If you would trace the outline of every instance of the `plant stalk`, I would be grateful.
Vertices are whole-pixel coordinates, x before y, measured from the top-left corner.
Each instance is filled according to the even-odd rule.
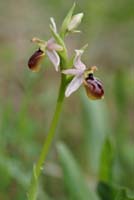
[[[36,164],[34,165],[33,169],[33,173],[31,179],[30,187],[28,193],[28,200],[36,200],[37,198],[37,192],[39,176],[40,176],[43,166],[45,163],[48,153],[54,137],[56,130],[56,129],[59,119],[61,111],[64,98],[64,96],[66,84],[65,76],[63,75],[62,74],[60,87],[59,92],[59,94],[57,100],[56,106],[52,121],[50,127],[49,131],[46,138],[45,139],[43,147],[38,160]]]

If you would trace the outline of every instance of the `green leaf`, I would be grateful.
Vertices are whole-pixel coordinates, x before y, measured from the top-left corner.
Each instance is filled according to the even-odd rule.
[[[101,198],[101,200],[114,200],[116,196],[118,189],[113,186],[110,184],[108,184],[104,182],[100,181],[97,186],[97,190],[99,195]]]
[[[69,11],[62,24],[61,29],[61,33],[60,34],[63,39],[64,37],[69,23],[70,23],[75,7],[75,2],[72,7]]]
[[[116,200],[134,200],[134,197],[130,197],[127,193],[126,189],[124,187],[122,190],[121,188],[117,195],[115,199]]]
[[[104,145],[102,149],[101,159],[100,161],[100,165],[99,176],[100,180],[107,182],[111,182],[112,176],[113,167],[114,157],[115,157],[114,154],[114,148],[112,143],[110,139],[108,138],[107,138],[104,143]]]
[[[98,193],[101,198],[101,200],[134,200],[134,195],[133,197],[128,194],[127,189],[128,188],[122,188],[118,186],[110,184],[108,184],[104,182],[100,181],[98,184],[97,189]]]
[[[75,160],[71,152],[70,151],[64,144],[61,143],[57,145],[59,159],[62,167],[65,183],[65,185],[70,193],[71,199],[76,200],[98,200],[98,198],[94,191],[90,190],[90,189],[87,185],[83,175],[81,171],[79,166]]]
[[[98,173],[99,167],[100,157],[102,148],[106,135],[110,134],[110,129],[109,122],[108,113],[106,105],[104,101],[93,101],[88,99],[84,92],[82,92],[80,98],[81,96],[82,104],[82,108],[83,114],[82,112],[83,129],[84,145],[83,143],[85,154],[86,160],[88,160],[87,166],[90,167],[90,171],[91,169],[93,173]]]
[[[28,186],[28,185],[30,174],[25,174],[25,173],[21,168],[21,167],[17,161],[18,160],[13,160],[12,158],[12,160],[8,158],[4,155],[0,154],[0,168],[3,168],[7,175],[8,175],[12,178],[16,180],[17,182],[25,188]]]

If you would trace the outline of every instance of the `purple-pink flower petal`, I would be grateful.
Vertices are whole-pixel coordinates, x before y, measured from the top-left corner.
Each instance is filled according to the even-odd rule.
[[[62,70],[62,73],[68,75],[80,75],[84,72],[80,70],[73,68],[75,69],[72,69]]]
[[[79,76],[75,76],[72,81],[71,81],[67,87],[65,92],[65,96],[68,97],[80,87],[83,82],[83,76],[81,75],[77,75]]]
[[[74,59],[74,64],[75,68],[80,69],[84,71],[86,68],[85,64],[81,61],[81,57],[84,51],[82,50],[75,50],[76,54],[75,58]]]
[[[51,51],[47,50],[46,52],[48,57],[49,57],[50,61],[52,62],[54,66],[56,71],[60,70],[59,69],[60,60],[59,56],[55,50]]]
[[[48,40],[47,43],[47,49],[51,51],[51,50],[62,51],[63,49],[64,48],[60,45],[56,43],[55,42],[54,38],[52,38]]]

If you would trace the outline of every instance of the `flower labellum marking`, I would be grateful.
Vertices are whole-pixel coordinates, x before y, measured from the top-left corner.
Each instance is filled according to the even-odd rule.
[[[85,78],[83,83],[88,97],[91,99],[95,100],[104,98],[104,90],[101,82],[99,81],[101,80],[99,80],[93,76],[93,70],[92,68],[90,69],[85,71],[85,75],[84,73]]]

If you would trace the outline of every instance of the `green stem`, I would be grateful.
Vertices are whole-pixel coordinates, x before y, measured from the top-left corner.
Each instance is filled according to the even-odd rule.
[[[50,127],[47,137],[45,139],[43,147],[41,153],[37,162],[33,169],[33,173],[32,175],[30,187],[28,193],[28,200],[36,200],[37,196],[37,194],[38,180],[42,170],[42,168],[46,160],[50,146],[52,143],[54,136],[55,132],[59,119],[61,111],[64,98],[64,94],[66,85],[65,77],[66,76],[62,75],[60,89],[59,88],[59,93],[55,110],[54,114]]]

